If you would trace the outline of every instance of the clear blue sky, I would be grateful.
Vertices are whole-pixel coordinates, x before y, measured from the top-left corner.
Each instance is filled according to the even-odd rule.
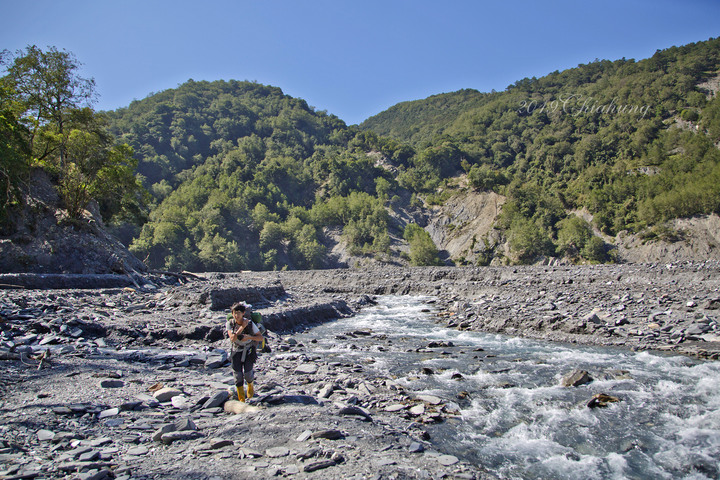
[[[647,58],[657,50],[720,36],[720,0],[645,0],[573,1],[506,0],[490,1],[364,0],[360,1],[326,0],[203,1],[169,0],[0,0],[0,48],[12,51],[34,44],[42,48],[50,46],[71,51],[83,65],[82,76],[95,78],[99,99],[96,109],[105,110],[127,106],[132,100],[145,98],[149,93],[176,87],[187,80],[251,80],[280,87],[287,94],[305,99],[313,107],[336,115],[353,125],[399,102],[470,87],[483,92],[502,89],[524,77],[541,76],[598,59]]]

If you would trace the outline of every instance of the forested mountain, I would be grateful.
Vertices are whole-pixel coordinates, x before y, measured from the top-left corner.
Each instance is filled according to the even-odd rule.
[[[419,144],[431,140],[442,133],[449,126],[464,112],[480,107],[492,99],[496,94],[484,94],[472,89],[463,89],[456,92],[434,95],[422,100],[403,102],[393,106],[387,110],[371,117],[360,124],[360,129],[372,131],[379,135],[388,136],[413,144]]]
[[[568,254],[574,256],[585,248],[584,257],[605,260],[601,242],[591,236],[586,224],[575,217],[565,218],[569,210],[585,209],[593,215],[595,227],[610,235],[625,229],[648,236],[671,234],[661,227],[664,220],[720,211],[720,97],[717,93],[720,74],[720,38],[660,51],[645,60],[598,61],[539,78],[523,79],[508,87],[506,91],[487,95],[461,109],[452,122],[438,114],[439,98],[452,98],[465,92],[399,104],[361,124],[413,144],[417,151],[400,182],[414,191],[432,193],[447,177],[465,171],[475,189],[494,190],[509,198],[498,224],[520,258],[528,260],[540,255]]]
[[[6,233],[13,230],[13,210],[21,201],[17,191],[27,170],[40,168],[50,173],[74,226],[94,199],[105,222],[150,268],[231,271],[246,269],[319,268],[339,265],[329,250],[341,243],[350,256],[421,265],[438,263],[441,257],[452,264],[531,263],[545,257],[561,257],[578,262],[614,261],[613,236],[624,230],[649,241],[656,239],[683,240],[683,234],[667,226],[670,219],[720,212],[720,38],[660,51],[647,60],[602,60],[538,78],[519,80],[502,92],[481,93],[469,89],[396,105],[352,128],[335,116],[309,107],[305,101],[285,95],[279,88],[241,81],[190,81],[111,112],[96,112],[82,104],[94,85],[73,75],[77,65],[67,53],[30,48],[10,63],[0,85],[0,177],[4,204],[0,224]],[[29,91],[37,73],[59,79],[61,104]],[[438,252],[433,237],[443,250],[451,234],[461,232],[467,240],[465,250]],[[472,230],[470,202],[490,216],[483,230]],[[436,222],[439,210],[450,216],[460,208],[466,220]],[[54,76],[53,57],[64,61],[65,70]]]
[[[390,172],[375,165],[375,160],[366,154],[380,145],[376,135],[349,128],[337,117],[313,110],[302,100],[284,95],[280,89],[248,82],[229,81],[203,82],[190,81],[177,88],[158,93],[118,111],[108,113],[113,131],[119,139],[133,147],[139,160],[138,173],[156,200],[148,220],[130,248],[152,266],[171,269],[222,270],[291,268],[318,268],[327,264],[321,229],[331,226],[341,226],[349,244],[357,253],[386,254],[390,246],[387,205],[390,191],[399,187]],[[385,142],[386,151],[402,159],[402,152],[397,142]]]

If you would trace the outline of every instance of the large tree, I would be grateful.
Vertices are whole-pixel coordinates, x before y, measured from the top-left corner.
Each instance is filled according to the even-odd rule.
[[[81,65],[72,53],[51,47],[46,52],[33,45],[27,47],[25,51],[19,51],[7,69],[6,82],[15,92],[15,112],[31,132],[30,143],[35,157],[42,160],[55,153],[61,162],[65,162],[68,128],[72,114],[75,110],[91,106],[96,95],[94,78],[87,79],[79,76],[78,71]]]
[[[99,202],[104,219],[128,209],[137,211],[137,203],[141,202],[140,187],[134,176],[137,161],[132,158],[132,150],[126,145],[116,145],[114,137],[107,132],[105,119],[90,108],[96,95],[94,80],[81,77],[78,72],[81,65],[71,53],[50,47],[46,52],[33,45],[17,53],[7,68],[1,84],[7,95],[8,109],[25,129],[33,163],[44,168],[55,176],[59,191],[70,218],[78,218],[92,199]]]

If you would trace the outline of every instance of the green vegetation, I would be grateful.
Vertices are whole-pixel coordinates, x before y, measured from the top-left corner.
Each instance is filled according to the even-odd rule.
[[[0,80],[0,123],[2,162],[0,168],[3,198],[3,220],[7,220],[7,211],[18,201],[17,190],[24,175],[32,168],[44,168],[53,178],[70,220],[77,220],[92,199],[97,201],[104,219],[108,221],[116,217],[136,218],[142,207],[142,191],[133,174],[137,163],[132,156],[132,150],[126,145],[116,144],[115,139],[107,132],[104,118],[90,108],[94,94],[94,81],[77,76],[80,65],[72,54],[52,48],[46,51],[30,45],[25,51],[19,51],[10,62],[8,52],[3,52],[3,64],[7,64],[6,73]]]
[[[418,153],[410,159],[399,178],[401,185],[429,197],[447,176],[467,171],[470,186],[479,190],[493,190],[509,198],[498,226],[503,229],[520,262],[532,261],[536,256],[553,254],[554,249],[588,261],[607,261],[609,257],[594,237],[589,237],[581,247],[567,244],[564,220],[569,210],[585,207],[594,217],[593,227],[610,236],[624,230],[640,232],[670,219],[720,211],[720,98],[700,85],[720,74],[720,38],[658,52],[647,60],[597,61],[538,79],[521,79],[503,92],[473,97],[466,103],[457,102],[452,106],[456,118],[439,117],[439,99],[466,98],[467,91],[397,105],[360,125],[411,143]]]
[[[433,266],[442,264],[438,256],[438,251],[428,232],[413,222],[406,225],[403,236],[406,241],[408,241],[410,248],[410,263],[415,266]]]
[[[439,265],[438,249],[420,226],[393,223],[391,212],[440,204],[465,188],[495,192],[507,198],[492,236],[477,241],[458,261],[531,263],[542,257],[561,255],[578,262],[611,262],[614,254],[600,237],[628,230],[649,239],[673,237],[663,225],[667,219],[720,212],[720,97],[701,86],[720,74],[720,38],[658,52],[647,60],[597,61],[540,78],[522,79],[501,92],[481,93],[468,89],[395,105],[355,128],[270,86],[238,81],[194,81],[151,95],[114,112],[93,112],[94,82],[77,76],[78,62],[67,52],[30,47],[10,60],[6,52],[1,59],[7,70],[0,84],[0,190],[3,218],[19,198],[16,190],[29,168],[43,168],[53,176],[70,217],[79,217],[90,201],[98,201],[105,222],[152,268],[232,271],[244,269],[319,268],[328,265],[327,232],[341,232],[352,254],[392,259],[391,238],[401,236],[410,244],[409,261],[415,265]],[[573,210],[591,213],[592,224],[572,215]],[[506,259],[499,251],[505,239],[512,250]]]
[[[360,255],[384,255],[389,250],[388,213],[384,205],[388,196],[398,188],[397,182],[367,154],[379,150],[400,160],[404,156],[399,142],[379,139],[375,134],[347,128],[337,117],[313,110],[304,101],[284,95],[280,89],[248,82],[231,81],[201,82],[189,81],[181,86],[132,103],[128,108],[109,113],[115,134],[138,152],[138,170],[145,185],[153,195],[155,204],[146,223],[131,245],[131,250],[153,267],[170,269],[221,270],[301,268],[321,268],[327,259],[322,230],[327,227],[340,227],[352,253]]]

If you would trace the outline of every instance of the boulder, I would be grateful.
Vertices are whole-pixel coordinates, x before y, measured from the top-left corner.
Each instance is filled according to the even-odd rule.
[[[603,407],[607,407],[609,403],[615,403],[620,401],[620,399],[616,397],[608,395],[604,393],[600,393],[593,396],[591,400],[587,403],[587,407],[592,408]]]
[[[154,396],[155,400],[161,403],[169,401],[175,396],[183,394],[180,390],[170,387],[164,387],[154,392],[153,396]]]
[[[561,381],[561,385],[565,387],[575,387],[586,384],[592,382],[592,378],[587,371],[578,369],[576,369],[569,373],[564,376]]]

